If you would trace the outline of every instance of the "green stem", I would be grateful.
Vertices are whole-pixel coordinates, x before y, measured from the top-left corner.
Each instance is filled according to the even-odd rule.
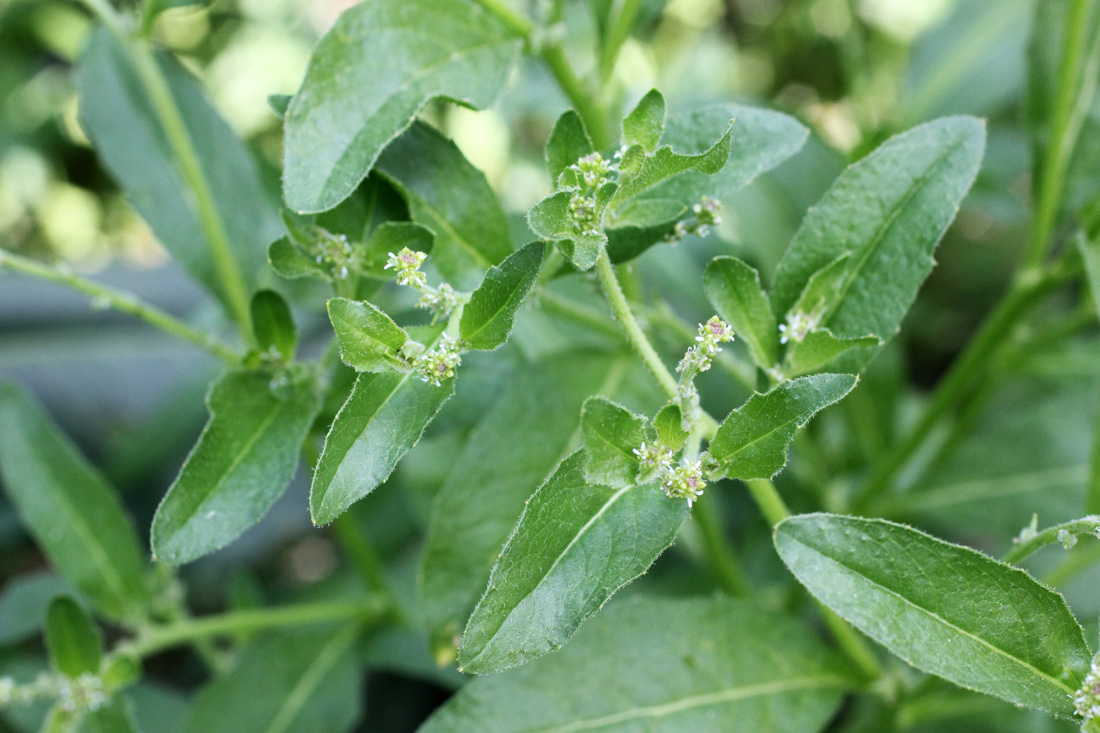
[[[864,488],[853,500],[853,510],[858,512],[866,508],[868,502],[891,486],[900,471],[924,444],[941,418],[952,408],[971,386],[998,352],[998,348],[1009,335],[1016,324],[1032,307],[1066,280],[1071,268],[1062,267],[1048,271],[1042,275],[1020,278],[1005,298],[989,317],[937,387],[917,423],[901,443],[878,465]]]
[[[246,341],[250,343],[253,339],[247,289],[234,256],[228,234],[215,204],[215,200],[205,173],[181,112],[149,44],[143,40],[130,36],[117,12],[104,0],[79,0],[87,7],[109,28],[126,50],[151,101],[154,111],[175,157],[181,173],[193,195],[201,228],[208,243],[223,293]]]
[[[751,591],[747,576],[725,534],[715,508],[711,494],[705,494],[695,502],[692,512],[702,535],[708,559],[720,585],[730,594],[736,596],[748,596]]]
[[[385,573],[385,567],[373,546],[363,532],[352,511],[349,510],[336,519],[332,526],[333,531],[340,546],[358,571],[369,589],[382,598],[393,608],[397,608],[396,599]]]
[[[378,601],[332,601],[297,605],[279,608],[252,609],[181,621],[167,626],[155,627],[123,646],[125,652],[140,657],[147,657],[172,647],[206,638],[231,636],[239,633],[346,620],[359,620],[366,624],[379,621],[392,611],[389,605]]]
[[[1090,535],[1097,536],[1100,531],[1100,516],[1093,515],[1054,526],[1040,532],[1021,542],[1017,542],[1010,551],[1003,556],[1002,561],[1008,563],[1017,564],[1038,550],[1048,545],[1063,541],[1063,537],[1082,535]]]
[[[1079,95],[1092,89],[1078,89],[1078,73],[1083,60],[1085,38],[1092,30],[1086,22],[1090,0],[1073,0],[1065,24],[1067,36],[1059,69],[1058,84],[1051,123],[1050,139],[1042,161],[1041,173],[1038,179],[1036,209],[1032,222],[1031,234],[1023,263],[1024,268],[1034,268],[1040,264],[1050,245],[1060,208],[1070,155],[1080,130],[1080,123],[1073,114]]]
[[[240,364],[240,356],[209,334],[192,327],[154,306],[140,300],[132,294],[93,282],[63,269],[52,267],[24,257],[0,250],[0,267],[63,285],[89,295],[97,305],[101,303],[121,312],[134,316],[167,333],[195,344],[233,365]]]
[[[841,650],[863,675],[868,679],[876,679],[883,674],[877,659],[864,640],[848,623],[815,599],[823,619]],[[744,482],[761,512],[772,527],[790,516],[790,512],[772,481],[765,479],[752,479]]]
[[[599,66],[602,86],[606,86],[612,76],[619,53],[623,44],[629,36],[634,26],[641,4],[641,0],[617,0],[610,15],[607,34],[604,39]]]

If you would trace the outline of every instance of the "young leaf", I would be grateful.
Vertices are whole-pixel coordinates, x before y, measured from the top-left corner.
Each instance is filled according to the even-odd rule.
[[[671,499],[656,486],[628,484],[618,489],[586,483],[583,467],[586,459],[580,451],[564,461],[550,479],[532,496],[489,578],[489,586],[470,619],[462,638],[459,659],[462,670],[478,675],[516,667],[561,647],[589,616],[593,615],[619,588],[641,575],[672,542],[688,512],[687,502]]]
[[[518,733],[522,731],[707,731],[725,724],[730,730],[778,733],[809,733],[823,729],[840,704],[850,679],[839,660],[802,624],[763,606],[721,597],[680,599],[639,597],[612,606],[580,630],[566,649],[507,674],[479,677],[467,685],[428,720],[422,733],[475,730],[487,733]]]
[[[492,350],[505,343],[512,329],[517,311],[526,299],[535,283],[543,261],[546,246],[541,242],[532,242],[489,270],[464,307],[460,322],[460,335],[475,349]]]
[[[274,241],[268,248],[268,261],[273,271],[280,276],[287,279],[296,279],[308,277],[324,280],[330,280],[331,276],[328,268],[320,264],[308,255],[288,237],[284,236]]]
[[[53,666],[65,676],[74,679],[85,673],[97,673],[103,656],[103,642],[99,630],[81,606],[68,596],[57,596],[50,604],[47,610],[46,627],[46,640]]]
[[[737,335],[745,341],[754,360],[761,368],[770,369],[776,364],[778,349],[778,329],[768,298],[762,287],[758,271],[735,257],[717,257],[709,263],[704,274],[704,287],[707,297],[721,318],[732,326]]]
[[[583,157],[593,152],[594,147],[581,118],[575,111],[570,109],[561,115],[555,124],[545,148],[545,156],[548,170],[552,182],[556,182],[563,171]]]
[[[210,420],[154,516],[151,533],[154,556],[167,563],[182,564],[224,547],[261,519],[287,487],[298,464],[299,449],[319,409],[320,400],[312,377],[295,378],[285,392],[274,388],[272,375],[265,371],[240,371],[228,371],[213,386],[207,398]]]
[[[582,409],[581,423],[583,444],[585,448],[584,474],[588,481],[613,487],[621,487],[633,484],[638,472],[638,457],[633,451],[640,446],[645,439],[645,418],[634,414],[625,408],[603,397],[592,397],[586,401]]]
[[[837,338],[827,329],[819,329],[808,333],[802,340],[790,342],[782,367],[782,374],[787,379],[815,372],[829,365],[841,356],[854,349],[877,347],[881,342],[875,337],[844,339]]]
[[[334,207],[354,190],[374,165],[382,149],[410,125],[419,110],[432,99],[444,97],[481,110],[494,103],[518,54],[520,42],[509,28],[468,0],[373,0],[345,10],[313,50],[302,86],[293,98],[286,112],[284,194],[289,206],[298,211],[321,211]]]
[[[265,289],[258,292],[253,296],[250,307],[252,323],[258,346],[261,351],[275,350],[281,360],[293,360],[297,341],[297,332],[289,306],[282,296],[274,291]]]
[[[537,202],[528,212],[528,224],[533,232],[545,239],[555,241],[575,267],[583,271],[591,268],[595,263],[599,253],[606,243],[606,238],[601,231],[589,232],[581,231],[571,215],[570,207],[574,197],[578,196],[576,189],[568,188],[556,192]]]
[[[157,239],[180,265],[211,292],[228,304],[231,297],[224,291],[208,237],[198,208],[165,132],[127,51],[109,31],[99,28],[91,36],[76,73],[82,127],[88,133],[103,164],[129,196],[130,201],[155,232]],[[247,289],[263,269],[268,244],[282,234],[275,203],[266,192],[256,163],[246,146],[207,101],[198,81],[171,57],[162,54],[156,58],[185,124],[185,130],[207,183],[225,244]]]
[[[699,154],[685,154],[674,151],[671,145],[665,145],[646,157],[638,172],[622,179],[615,197],[615,202],[624,202],[680,174],[691,171],[697,171],[704,174],[715,174],[725,166],[730,156],[733,122],[729,119],[725,132],[708,148]]]
[[[378,171],[397,188],[407,202],[412,219],[435,233],[432,261],[441,274],[456,288],[467,289],[475,286],[484,270],[501,262],[514,250],[508,219],[496,195],[482,172],[469,163],[455,144],[427,125],[418,123],[386,147],[377,164]],[[425,12],[433,16],[442,13],[442,5],[464,4],[467,0],[446,0],[437,11],[433,1]],[[392,4],[403,0],[386,0],[372,5]],[[413,5],[420,5],[428,0],[419,0]]]
[[[627,145],[640,145],[648,152],[655,151],[663,135],[665,123],[665,101],[662,94],[654,88],[645,95],[623,121],[623,142]]]
[[[391,280],[395,276],[392,269],[386,270],[389,254],[397,252],[404,248],[429,254],[433,252],[435,237],[434,233],[425,226],[409,222],[385,222],[376,229],[363,247],[361,260],[358,264],[359,271],[369,276],[387,280]]]
[[[400,357],[401,351],[408,341],[408,334],[402,329],[386,314],[371,303],[340,298],[328,300],[328,312],[336,337],[342,361],[357,371],[372,372],[407,372],[410,366]]]
[[[571,435],[578,427],[582,403],[616,366],[610,357],[597,354],[572,354],[535,365],[525,365],[485,415],[458,457],[433,503],[426,543],[418,578],[422,615],[436,654],[445,657],[453,654],[453,642],[483,591],[496,556],[514,528],[526,500],[564,456]]]
[[[813,274],[810,278],[793,306],[789,309],[789,314],[801,313],[820,323],[829,315],[839,302],[849,270],[850,252],[844,252],[831,262]]]
[[[333,631],[283,632],[265,637],[245,649],[230,673],[217,677],[200,690],[188,714],[185,729],[188,733],[238,733],[242,731],[273,733],[345,731],[351,729],[361,714],[361,671],[354,652],[358,631],[355,624]]]
[[[740,407],[731,412],[719,428],[708,449],[711,456],[718,462],[722,475],[743,480],[772,477],[782,469],[787,459],[787,450],[797,429],[801,428],[820,410],[838,401],[851,391],[858,380],[857,376],[844,374],[821,374],[783,382],[767,393],[754,395]]]
[[[404,374],[360,374],[351,393],[337,415],[329,432],[313,478],[310,499],[310,509],[314,525],[328,525],[354,503],[368,494],[389,477],[397,463],[417,441],[442,406],[454,394],[454,378],[448,379],[439,387],[422,380],[414,371]]]
[[[960,685],[1059,716],[1073,716],[1073,697],[1088,670],[1091,655],[1081,629],[1060,595],[1040,584],[1023,571],[998,562],[974,550],[945,542],[908,527],[890,522],[822,514],[795,516],[776,525],[775,544],[783,561],[817,599],[915,667]]]
[[[62,577],[69,581],[103,613],[116,620],[133,620],[141,616],[148,599],[142,549],[115,491],[53,424],[29,395],[10,384],[0,386],[0,473],[8,495],[25,525]]]
[[[884,143],[872,153],[845,171],[818,203],[807,214],[776,271],[771,294],[773,309],[778,314],[788,313],[813,275],[846,253],[850,254],[843,281],[830,301],[829,313],[820,323],[840,339],[875,336],[884,342],[893,336],[915,295],[934,265],[933,252],[979,170],[985,143],[985,125],[973,117],[949,117],[921,125]]]
[[[671,402],[663,407],[653,419],[653,425],[659,443],[675,451],[680,450],[688,439],[689,433],[684,428],[681,408],[677,403]]]

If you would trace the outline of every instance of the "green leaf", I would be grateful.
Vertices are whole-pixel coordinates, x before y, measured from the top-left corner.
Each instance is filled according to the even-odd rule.
[[[561,464],[556,472],[532,496],[490,576],[488,588],[471,617],[463,635],[458,661],[463,671],[480,675],[515,667],[560,648],[618,589],[641,575],[672,542],[689,511],[686,501],[671,499],[654,484],[627,484],[619,489],[586,483],[584,468],[586,457],[579,451]]]
[[[494,103],[516,59],[521,42],[499,19],[468,0],[374,0],[346,9],[313,50],[302,86],[291,102],[286,115],[284,193],[288,206],[299,211],[320,211],[331,208],[348,196],[369,172],[384,147],[410,125],[419,110],[432,99],[443,97],[480,110]],[[432,168],[428,159],[415,162]]]
[[[332,279],[329,269],[308,255],[298,246],[292,242],[290,237],[281,237],[272,243],[268,249],[268,261],[273,271],[281,277],[289,279],[296,279],[310,277],[327,281]]]
[[[85,718],[87,728],[93,733],[138,733],[139,729],[136,724],[125,700],[121,698],[115,698],[94,710],[89,712]]]
[[[180,265],[211,292],[228,304],[194,199],[150,100],[126,51],[112,34],[102,28],[92,34],[76,72],[81,124],[95,146],[99,159],[127,194],[134,207],[149,224],[162,245]],[[169,55],[160,55],[156,58],[179,111],[211,194],[216,212],[237,268],[247,289],[264,268],[267,245],[281,235],[276,205],[265,190],[257,164],[248,149],[206,99],[198,81]]]
[[[474,349],[493,350],[506,342],[513,326],[518,309],[526,299],[534,285],[542,265],[546,246],[541,242],[532,242],[489,270],[464,307],[460,322],[460,334]]]
[[[885,521],[813,513],[787,519],[776,527],[775,544],[784,563],[820,601],[912,665],[965,687],[1060,716],[1073,716],[1073,697],[1089,667],[1091,655],[1080,627],[1060,595],[1037,582],[1026,573],[973,550],[944,542],[911,528]]]
[[[566,649],[510,673],[476,678],[435,713],[422,729],[422,733],[475,730],[485,733],[514,733],[536,730],[565,733],[569,731],[706,731],[718,728],[775,733],[811,733],[822,730],[836,711],[850,682],[839,662],[805,626],[762,606],[726,598],[663,599],[642,597],[615,604],[584,627]]]
[[[846,275],[831,299],[820,323],[840,339],[874,336],[885,342],[892,337],[934,263],[933,252],[978,173],[984,148],[985,130],[983,122],[970,117],[949,117],[921,125],[891,139],[841,174],[823,198],[809,210],[777,269],[771,293],[773,309],[778,314],[788,313],[813,275],[847,253]]]
[[[360,261],[356,263],[359,272],[372,277],[388,280],[393,280],[394,271],[386,269],[389,254],[397,252],[404,248],[429,254],[433,252],[435,236],[432,230],[422,225],[408,222],[387,222],[380,225],[362,248]]]
[[[216,678],[200,690],[190,710],[185,730],[191,733],[239,733],[244,730],[259,733],[325,733],[350,730],[361,714],[361,672],[355,656],[356,624],[335,631],[283,632],[267,636],[246,648],[230,673]]]
[[[523,367],[480,421],[453,466],[432,507],[428,533],[418,578],[422,616],[437,656],[453,655],[453,641],[484,589],[492,566],[524,507],[524,502],[565,455],[571,435],[578,428],[582,403],[616,367],[610,357],[593,353],[557,356],[545,363]]]
[[[582,409],[581,424],[583,444],[585,448],[584,474],[588,481],[614,487],[623,487],[633,483],[638,473],[638,458],[633,451],[645,441],[645,418],[634,414],[625,408],[603,397],[592,397],[586,401]]]
[[[686,442],[690,433],[684,429],[681,409],[678,403],[671,402],[663,407],[654,418],[653,422],[658,442],[674,451],[679,451]]]
[[[31,575],[18,576],[6,582],[0,597],[0,645],[10,646],[29,638],[42,628],[48,605],[54,597],[60,594],[72,595],[72,586],[52,573],[38,573]]]
[[[844,252],[831,262],[817,271],[810,277],[795,303],[788,311],[788,315],[798,313],[809,317],[819,323],[837,304],[849,271],[850,252]]]
[[[297,332],[289,306],[283,297],[274,291],[265,289],[258,292],[252,298],[250,308],[252,323],[258,346],[261,351],[274,351],[281,362],[293,359],[297,342]]]
[[[67,677],[74,679],[85,673],[97,673],[103,656],[103,641],[98,629],[83,608],[68,596],[58,596],[52,600],[47,609],[46,628],[46,639],[51,661],[55,669]]]
[[[729,119],[725,132],[708,148],[699,154],[687,154],[676,152],[671,145],[665,145],[646,157],[639,171],[620,180],[618,190],[615,197],[616,202],[624,202],[680,174],[690,171],[697,171],[704,174],[715,174],[725,166],[730,156],[733,122]],[[670,198],[665,195],[658,198]]]
[[[354,503],[368,494],[389,477],[397,463],[417,441],[442,406],[454,394],[454,377],[437,387],[423,380],[414,371],[404,374],[360,374],[351,393],[337,415],[329,432],[313,478],[310,499],[311,516],[315,525],[328,525]]]
[[[544,239],[556,241],[563,254],[580,270],[588,270],[595,264],[600,252],[607,242],[606,236],[601,231],[594,234],[582,233],[570,216],[570,203],[578,191],[574,188],[567,188],[550,195],[537,202],[528,212],[528,224],[532,231]],[[603,210],[599,209],[601,215]]]
[[[1093,302],[1098,314],[1100,314],[1100,238],[1090,238],[1083,233],[1079,233],[1075,239],[1075,244],[1081,256]]]
[[[406,200],[412,219],[436,233],[432,261],[444,278],[458,289],[474,288],[485,269],[499,263],[514,250],[508,219],[495,193],[482,173],[468,162],[456,145],[430,126],[418,123],[389,145],[378,161],[378,171],[396,187]],[[444,15],[443,6],[464,4],[466,0],[445,0],[440,6],[439,14]],[[402,0],[372,1],[371,5],[391,4]],[[437,13],[434,3],[428,13],[433,16]]]
[[[552,182],[556,182],[563,171],[583,157],[594,152],[594,146],[579,114],[571,109],[563,113],[556,122],[545,148],[545,157],[549,174]]]
[[[409,366],[400,354],[409,339],[408,334],[402,329],[385,313],[369,302],[351,300],[343,298],[335,298],[328,301],[328,311],[338,343],[341,360],[356,371],[375,372],[409,371]]]
[[[229,544],[265,515],[288,485],[298,464],[298,452],[321,405],[313,379],[307,376],[293,378],[287,390],[276,389],[272,375],[265,371],[232,370],[225,373],[212,387],[206,402],[211,416],[201,436],[157,510],[152,525],[152,548],[158,560],[174,564],[189,562]]]
[[[758,271],[735,257],[717,257],[709,263],[704,274],[704,288],[708,299],[715,308],[719,316],[733,328],[737,335],[747,343],[751,356],[761,368],[771,369],[777,361],[778,343],[778,329],[767,295],[763,290]]]
[[[794,341],[789,344],[782,368],[783,377],[787,379],[818,371],[830,365],[838,358],[854,349],[871,348],[879,346],[881,342],[875,337],[840,339],[835,336],[827,329],[818,329],[809,333],[800,341]]]
[[[857,376],[844,374],[821,374],[783,382],[767,393],[754,395],[744,404],[732,412],[721,425],[707,451],[719,463],[721,475],[744,480],[773,477],[786,464],[788,448],[797,430],[803,426],[820,410],[838,401],[850,392],[858,381]]]
[[[657,89],[652,89],[645,95],[623,121],[623,142],[627,145],[641,145],[648,152],[655,151],[663,135],[665,123],[665,101],[663,96]]]
[[[142,548],[115,491],[50,421],[33,399],[10,383],[0,387],[0,473],[8,495],[26,527],[62,577],[69,581],[103,613],[114,619],[132,621],[142,616],[148,599]]]

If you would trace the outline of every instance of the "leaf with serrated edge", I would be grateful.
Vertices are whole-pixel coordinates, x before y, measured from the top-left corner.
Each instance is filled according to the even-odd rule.
[[[445,97],[480,110],[494,103],[518,54],[520,42],[500,21],[469,0],[434,0],[430,3],[401,0],[374,0],[348,8],[313,49],[302,85],[286,111],[285,136],[284,194],[289,206],[299,212],[328,210],[347,197],[370,171],[384,147],[411,124],[419,110],[432,99]]]
[[[688,512],[687,501],[671,499],[655,485],[627,485],[618,489],[586,483],[583,468],[585,457],[580,451],[564,461],[552,477],[531,497],[489,580],[489,586],[466,626],[459,654],[460,669],[478,675],[512,668],[560,648],[589,616],[593,615],[617,590],[643,573],[672,542]]]
[[[719,463],[722,475],[745,480],[771,478],[783,468],[787,459],[787,450],[798,428],[802,427],[820,410],[838,401],[850,392],[858,381],[858,377],[846,374],[821,374],[783,382],[767,393],[753,395],[745,404],[731,412],[719,428],[708,449],[711,456]]]
[[[455,144],[427,125],[418,123],[389,145],[378,160],[377,171],[393,184],[405,199],[412,219],[435,233],[431,261],[446,280],[458,289],[470,289],[476,286],[484,270],[504,260],[514,249],[508,218],[484,174],[470,163]]]
[[[148,600],[143,549],[114,489],[63,434],[53,425],[33,399],[12,384],[0,385],[0,473],[7,493],[23,523],[60,574],[70,582],[102,612],[114,619],[131,621],[140,616]]]
[[[270,733],[290,733],[300,731],[349,731],[361,714],[360,667],[356,658],[355,643],[359,635],[357,625],[353,624],[336,630],[278,632],[244,648],[230,673],[216,677],[198,692],[188,713],[185,729],[188,733],[239,733],[243,731]]]
[[[287,487],[297,467],[300,447],[321,405],[313,380],[306,377],[289,385],[287,394],[274,394],[271,374],[264,371],[229,371],[213,385],[207,399],[210,417],[204,431],[157,510],[151,532],[154,555],[161,561],[176,564],[189,562],[227,545],[261,519]]]
[[[638,474],[638,457],[632,452],[645,441],[644,418],[603,397],[592,397],[585,402],[581,416],[582,436],[586,458],[584,470],[586,479],[594,483],[615,487],[621,487],[633,483]]]
[[[972,549],[948,543],[911,528],[886,521],[822,514],[792,516],[775,527],[775,546],[786,565],[819,601],[912,665],[962,686],[1064,717],[1073,715],[1073,697],[1088,670],[1091,654],[1080,627],[1059,594],[1041,585],[1025,572],[1002,563]]]
[[[360,374],[351,393],[333,421],[314,475],[310,497],[312,521],[319,526],[329,524],[355,502],[367,495],[388,478],[398,462],[417,441],[443,405],[454,394],[454,378],[447,379],[439,387],[423,381],[415,371],[404,374]]]
[[[722,319],[732,327],[738,336],[745,341],[754,360],[762,368],[769,369],[776,364],[778,347],[778,328],[767,296],[763,290],[758,272],[746,263],[733,257],[717,257],[709,263],[704,274],[704,289],[708,299]]]
[[[567,110],[557,120],[545,147],[545,157],[551,181],[556,182],[563,171],[583,157],[594,151],[594,146],[578,113],[573,110]]]
[[[503,345],[511,332],[518,309],[523,304],[534,285],[542,264],[545,246],[542,242],[532,242],[489,270],[464,307],[460,321],[460,334],[474,349],[491,350]]]
[[[375,372],[409,371],[409,366],[398,356],[410,337],[388,315],[369,302],[335,298],[328,301],[327,308],[338,344],[341,360],[356,371]]]
[[[664,132],[665,120],[665,101],[662,94],[654,88],[645,95],[623,121],[623,140],[626,145],[640,144],[648,153],[654,151],[657,147]]]
[[[714,174],[721,170],[729,158],[733,124],[731,120],[722,136],[703,152],[698,154],[685,154],[676,152],[670,145],[665,145],[646,157],[639,171],[635,174],[627,176],[621,181],[615,196],[614,202],[624,202],[680,174],[690,171],[696,171],[707,174]]]
[[[839,338],[861,338],[872,334],[884,342],[893,337],[919,288],[932,269],[934,250],[976,177],[984,152],[985,128],[981,121],[971,117],[949,117],[921,125],[893,138],[842,173],[822,199],[807,214],[777,268],[770,296],[775,313],[784,314],[793,306],[811,276],[847,252],[852,254],[830,314],[821,324]]]
[[[549,733],[565,733],[590,730],[673,733],[714,730],[723,721],[729,730],[777,733],[811,733],[822,730],[835,713],[852,682],[842,663],[802,623],[757,604],[721,597],[679,599],[639,597],[614,604],[584,626],[562,651],[505,674],[479,677],[467,685],[428,720],[421,732],[479,731],[483,733],[514,733],[537,730]]]

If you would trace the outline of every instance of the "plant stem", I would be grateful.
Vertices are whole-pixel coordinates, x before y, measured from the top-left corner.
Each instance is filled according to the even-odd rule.
[[[1023,263],[1024,268],[1035,268],[1041,263],[1052,240],[1052,234],[1057,222],[1070,155],[1076,143],[1081,124],[1080,114],[1074,115],[1075,108],[1081,104],[1080,96],[1085,95],[1085,109],[1093,91],[1086,78],[1083,88],[1078,88],[1079,73],[1085,51],[1084,42],[1091,29],[1086,21],[1090,0],[1073,0],[1065,21],[1066,37],[1058,77],[1058,84],[1051,122],[1050,138],[1043,158],[1041,171],[1037,181],[1037,196],[1035,214],[1032,221],[1031,234]]]
[[[247,343],[253,341],[247,289],[233,252],[227,231],[216,206],[213,194],[181,112],[149,44],[142,39],[132,37],[116,11],[104,0],[79,0],[103,22],[125,48],[150,99],[156,116],[164,132],[180,171],[193,195],[201,228],[209,246],[221,287],[234,319],[238,324]]]
[[[350,509],[335,520],[332,527],[338,542],[365,582],[368,588],[396,609],[396,598],[386,577],[384,565],[373,546],[364,534],[353,513]]]
[[[607,33],[604,39],[599,66],[602,85],[606,86],[612,75],[620,51],[623,44],[628,38],[636,20],[641,4],[641,0],[617,0],[610,15]]]
[[[234,635],[243,632],[356,619],[368,624],[382,619],[392,610],[388,604],[373,600],[363,601],[342,601],[322,602],[275,608],[245,610],[177,622],[170,625],[153,628],[123,646],[125,651],[139,657],[147,657],[171,647],[205,638]]]
[[[698,524],[712,568],[721,586],[732,596],[748,596],[751,591],[747,576],[725,534],[722,529],[714,504],[714,498],[709,494],[705,494],[695,502],[692,513]]]
[[[1100,516],[1093,515],[1054,526],[1040,532],[1026,540],[1014,544],[1013,548],[1002,557],[1003,562],[1017,564],[1038,550],[1048,545],[1063,541],[1060,537],[1083,535],[1091,535],[1096,536],[1100,530]]]
[[[788,508],[771,480],[765,479],[752,479],[744,482],[752,497],[767,521],[773,527],[791,514]]]
[[[1070,268],[1063,267],[1049,270],[1041,275],[1019,278],[1006,297],[987,319],[979,331],[939,384],[915,426],[909,433],[877,467],[864,487],[853,500],[852,509],[857,512],[866,508],[868,502],[890,486],[900,471],[924,443],[942,416],[954,406],[997,353],[998,347],[1009,335],[1019,319],[1044,297],[1053,291],[1067,279]]]
[[[555,41],[546,41],[536,51],[552,73],[560,87],[583,120],[596,148],[607,148],[611,142],[606,111],[595,101],[573,69],[559,43]],[[532,37],[537,28],[530,20],[517,13],[499,0],[476,0],[476,2],[496,17],[516,35],[524,40],[528,45],[532,45]]]
[[[167,333],[195,344],[232,365],[240,364],[240,356],[209,334],[194,328],[154,306],[142,301],[130,293],[99,284],[63,269],[46,265],[24,257],[0,250],[0,269],[6,268],[11,270],[66,286],[90,296],[97,305],[102,303],[116,310],[134,316]]]

